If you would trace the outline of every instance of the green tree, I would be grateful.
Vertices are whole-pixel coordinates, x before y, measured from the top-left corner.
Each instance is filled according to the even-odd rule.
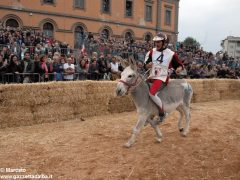
[[[183,41],[183,45],[186,47],[192,48],[196,49],[196,48],[200,47],[200,43],[195,39],[191,37],[188,37]]]

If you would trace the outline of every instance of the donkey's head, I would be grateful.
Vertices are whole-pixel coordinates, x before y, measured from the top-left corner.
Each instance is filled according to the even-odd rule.
[[[128,93],[128,91],[135,87],[138,81],[139,76],[137,70],[137,65],[135,59],[132,57],[130,57],[126,60],[125,60],[120,57],[118,57],[124,69],[122,73],[121,74],[121,78],[117,85],[116,92],[117,96],[122,96]]]

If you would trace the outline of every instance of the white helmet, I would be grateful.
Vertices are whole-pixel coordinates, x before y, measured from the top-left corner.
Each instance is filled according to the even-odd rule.
[[[166,41],[167,39],[167,38],[166,34],[160,32],[160,33],[157,34],[153,39],[153,41]]]

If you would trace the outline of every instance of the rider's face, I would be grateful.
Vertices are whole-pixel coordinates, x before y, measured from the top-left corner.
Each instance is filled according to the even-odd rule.
[[[155,44],[157,49],[161,49],[163,46],[163,41],[155,41]]]

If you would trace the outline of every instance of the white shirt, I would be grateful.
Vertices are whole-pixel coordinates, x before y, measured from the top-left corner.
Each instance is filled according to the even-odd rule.
[[[110,64],[111,66],[111,70],[114,72],[118,72],[119,70],[118,71],[119,64],[116,62],[115,64],[111,62]]]
[[[70,64],[70,65],[67,63],[65,63],[63,67],[64,71],[65,72],[68,68],[72,68],[71,69],[75,70],[75,68],[74,64]],[[64,75],[64,79],[69,80],[73,80],[74,79],[74,75],[73,74],[71,75]]]

